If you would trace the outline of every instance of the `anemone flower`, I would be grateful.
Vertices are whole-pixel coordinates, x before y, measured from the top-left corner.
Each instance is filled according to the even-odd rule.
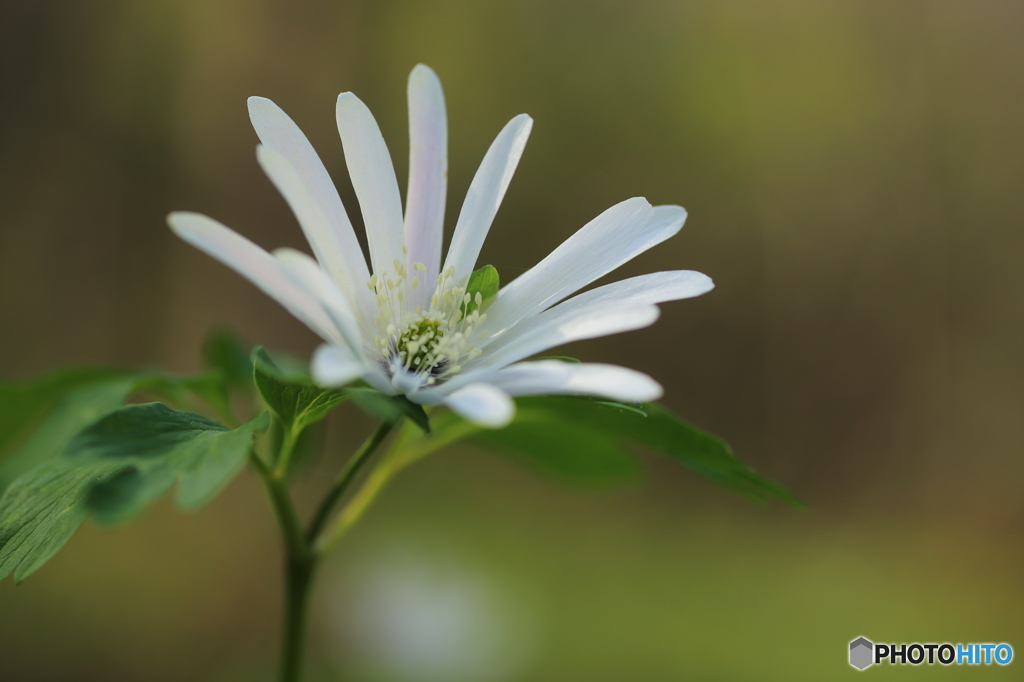
[[[496,429],[506,425],[515,414],[514,396],[549,394],[593,395],[632,403],[659,399],[663,388],[646,374],[614,365],[526,359],[562,344],[647,327],[659,317],[658,302],[695,297],[714,287],[709,277],[694,271],[659,272],[611,283],[568,298],[619,266],[677,233],[685,222],[686,210],[677,206],[651,206],[644,198],[630,198],[598,215],[527,272],[498,291],[494,268],[474,269],[484,241],[525,147],[533,119],[522,113],[506,125],[489,148],[468,190],[443,265],[441,259],[447,179],[447,120],[441,84],[432,70],[419,64],[409,77],[410,169],[404,214],[396,175],[379,127],[367,107],[352,92],[339,95],[336,116],[348,169],[365,224],[370,260],[369,269],[339,194],[316,152],[294,122],[270,100],[253,96],[248,100],[250,119],[262,143],[257,148],[258,162],[293,210],[316,258],[288,248],[270,254],[208,216],[178,211],[167,218],[172,229],[186,241],[239,272],[325,340],[312,356],[311,375],[320,386],[341,386],[359,380],[390,396],[400,394],[422,405],[445,405],[470,421]]]

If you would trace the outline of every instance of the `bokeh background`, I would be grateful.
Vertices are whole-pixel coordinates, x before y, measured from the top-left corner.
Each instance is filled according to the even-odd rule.
[[[418,61],[432,65],[445,84],[451,133],[448,235],[478,161],[503,123],[524,110],[537,120],[532,138],[482,254],[509,282],[605,207],[632,196],[685,205],[691,217],[681,234],[616,272],[615,277],[677,267],[707,272],[719,286],[701,299],[669,304],[654,328],[566,348],[578,358],[626,363],[660,378],[672,409],[730,441],[739,455],[804,498],[807,511],[751,504],[654,458],[646,482],[623,490],[568,490],[489,453],[464,448],[433,457],[399,478],[321,574],[312,633],[310,679],[397,682],[826,680],[858,675],[845,661],[849,640],[1010,642],[1024,656],[1024,503],[1024,191],[1024,6],[1012,0],[486,2],[215,0],[5,0],[0,9],[0,376],[21,379],[70,362],[198,369],[200,341],[211,327],[226,324],[254,342],[304,356],[316,345],[313,335],[237,275],[173,238],[163,219],[173,209],[205,211],[268,248],[304,245],[295,220],[256,164],[244,100],[255,93],[276,100],[304,129],[330,169],[355,224],[360,220],[334,124],[333,101],[340,91],[355,91],[377,115],[403,185],[407,164],[406,75]],[[0,583],[0,680],[21,681],[269,681],[275,665],[281,589],[276,532],[257,483],[244,474],[209,508],[185,517],[163,503],[126,529],[84,528],[50,564],[23,585]],[[297,482],[306,502],[368,429],[358,416],[341,410],[329,425],[328,453]],[[918,679],[1015,679],[1024,661],[1003,669],[919,667]],[[910,671],[882,668],[869,673],[890,680]]]

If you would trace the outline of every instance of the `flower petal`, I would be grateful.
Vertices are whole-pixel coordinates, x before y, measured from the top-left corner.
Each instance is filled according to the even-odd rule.
[[[364,103],[351,93],[342,93],[337,100],[336,118],[344,149],[346,163],[364,220],[369,247],[373,273],[380,274],[386,270],[394,273],[394,260],[398,260],[404,265],[404,229],[400,194],[391,158],[377,123]]]
[[[579,295],[550,308],[498,335],[484,339],[478,346],[492,352],[515,342],[520,336],[548,323],[553,319],[585,312],[619,307],[627,303],[648,305],[698,296],[714,288],[712,280],[704,274],[693,271],[667,271],[644,275],[605,285]]]
[[[426,266],[426,272],[418,274],[422,285],[413,291],[415,302],[423,306],[429,301],[440,267],[447,182],[447,123],[444,97],[440,82],[435,73],[427,66],[420,64],[415,67],[409,76],[408,91],[410,134],[410,160],[409,183],[406,201],[404,234],[408,251],[406,263],[410,276],[414,276],[413,264],[418,262]]]
[[[515,342],[493,351],[489,350],[477,359],[467,362],[464,372],[434,390],[444,393],[455,390],[470,383],[486,380],[494,371],[535,354],[566,343],[638,329],[651,325],[658,317],[660,312],[656,306],[648,305],[626,304],[610,308],[603,307],[595,310],[585,308],[568,315],[548,318],[543,325],[539,325],[517,338]]]
[[[358,323],[349,303],[337,286],[315,260],[303,253],[289,248],[277,249],[273,254],[283,272],[297,285],[309,293],[321,306],[324,311],[333,322],[345,340],[351,354],[358,360],[364,360],[365,356]]]
[[[317,259],[342,289],[354,306],[370,306],[373,297],[364,286],[369,277],[366,262],[350,221],[334,184],[318,155],[297,125],[271,100],[259,97],[249,97],[248,104],[250,119],[265,149],[276,152],[276,160],[264,151],[260,158],[260,164],[293,209]],[[310,205],[319,209],[312,212]],[[282,170],[287,165],[291,170]]]
[[[342,337],[317,300],[292,282],[280,269],[276,260],[268,253],[250,241],[218,222],[204,215],[190,212],[173,212],[166,218],[172,230],[181,238],[239,273],[280,304],[322,338],[337,343],[344,343]]]
[[[368,367],[364,362],[356,358],[347,348],[329,344],[323,344],[317,348],[313,355],[310,368],[313,379],[318,385],[326,387],[338,387],[346,385],[357,379],[361,378],[367,373]]]
[[[485,239],[522,154],[533,124],[532,119],[525,113],[512,119],[501,131],[488,150],[470,186],[455,229],[444,268],[454,267],[457,286],[464,286],[473,270]]]
[[[487,326],[495,334],[537,314],[655,245],[677,233],[685,220],[686,212],[681,207],[669,206],[651,207],[643,198],[633,198],[611,207],[578,231],[539,263],[500,291],[494,303],[488,310]]]
[[[458,390],[448,395],[444,402],[447,406],[464,418],[479,425],[496,429],[505,427],[510,423],[515,414],[515,404],[509,395],[500,389],[490,385],[481,383],[474,383],[465,386]]]
[[[575,394],[594,395],[627,402],[645,402],[655,400],[661,397],[663,390],[659,383],[647,375],[628,368],[608,364],[588,363],[570,363],[554,360],[518,363],[497,371],[488,379],[488,383],[493,384],[512,396],[555,394]]]

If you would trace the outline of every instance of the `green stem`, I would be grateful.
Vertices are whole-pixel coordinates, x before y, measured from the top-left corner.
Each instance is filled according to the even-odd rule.
[[[270,498],[272,508],[283,535],[289,556],[300,557],[304,558],[311,554],[309,546],[305,539],[300,521],[284,479],[277,477],[260,457],[253,452],[250,459],[259,473]]]
[[[395,475],[408,466],[429,454],[478,430],[480,427],[468,422],[462,422],[428,437],[399,438],[355,494],[344,507],[329,529],[314,539],[309,539],[313,544],[313,551],[322,556],[340,540],[362,515]]]
[[[386,421],[381,423],[371,435],[352,456],[338,476],[327,495],[319,507],[306,533],[306,538],[309,543],[313,543],[321,532],[329,517],[332,509],[350,485],[359,471],[390,433],[398,421]]]
[[[285,541],[286,552],[285,575],[285,614],[280,676],[281,682],[299,682],[304,648],[309,595],[317,559],[305,538],[300,521],[284,479],[277,476],[256,453],[252,451],[250,459],[259,473],[270,498],[271,504]]]
[[[316,557],[309,555],[304,558],[289,556],[286,568],[286,607],[283,647],[281,658],[280,682],[299,682],[301,673],[308,619],[307,614],[316,563]]]
[[[299,434],[295,429],[282,425],[283,431],[281,448],[275,463],[273,474],[274,478],[283,480],[286,477],[290,460],[296,444]]]

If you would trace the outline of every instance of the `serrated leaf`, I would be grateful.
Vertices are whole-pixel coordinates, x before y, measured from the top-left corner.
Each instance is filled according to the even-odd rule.
[[[24,443],[13,452],[0,466],[0,493],[25,472],[60,454],[71,437],[80,430],[98,419],[122,406],[134,389],[136,377],[125,377],[101,380],[70,391],[60,398]]]
[[[126,376],[126,372],[120,370],[97,367],[73,367],[57,370],[34,380],[19,382],[0,381],[0,454],[4,453],[23,434],[57,401],[64,395],[86,386]]]
[[[0,580],[15,570],[15,581],[21,582],[41,566],[63,546],[89,514],[87,498],[94,485],[118,473],[124,465],[116,462],[91,462],[84,466],[70,466],[64,460],[52,460],[32,470],[13,483],[0,500]]]
[[[430,430],[429,418],[422,406],[409,400],[404,396],[388,396],[373,389],[367,388],[348,388],[343,390],[361,410],[384,421],[394,422],[403,416],[407,417],[423,431],[429,434]]]
[[[492,448],[528,466],[568,482],[588,484],[603,484],[638,480],[642,474],[642,467],[628,451],[603,433],[574,424],[562,422],[546,410],[537,411],[520,409],[515,420],[508,427],[499,430],[483,429],[471,436],[470,441]]]
[[[253,352],[254,374],[256,384],[268,405],[286,425],[298,424],[299,429],[323,418],[334,406],[349,398],[363,411],[381,420],[394,422],[403,417],[407,417],[426,432],[430,431],[429,419],[422,406],[412,402],[403,396],[389,396],[367,387],[348,387],[341,389],[327,389],[316,386],[309,376],[298,368],[284,369],[261,346]]]
[[[67,445],[62,458],[71,465],[89,465],[103,462],[123,464],[119,473],[93,489],[89,497],[89,507],[102,523],[118,522],[135,514],[178,483],[177,503],[181,509],[193,509],[207,502],[231,480],[245,462],[251,448],[254,434],[265,429],[268,422],[266,414],[233,431],[201,415],[175,410],[160,402],[123,407],[78,433]]]
[[[253,352],[254,381],[264,400],[275,415],[285,426],[296,433],[301,432],[306,426],[323,418],[335,406],[347,399],[346,393],[342,390],[322,388],[316,385],[306,376],[282,370],[262,347],[257,347]]]
[[[120,521],[137,512],[179,482],[177,501],[181,508],[192,509],[211,499],[237,472],[247,457],[254,433],[266,427],[266,414],[233,432],[199,415],[177,411],[159,403],[126,406],[104,417],[72,437],[61,456],[40,464],[17,479],[0,499],[0,580],[15,569],[15,579],[20,582],[52,557],[91,513],[101,522]]]
[[[486,308],[491,299],[497,294],[500,288],[500,279],[497,269],[490,265],[485,265],[473,272],[470,277],[467,285],[466,292],[471,299],[461,307],[463,317],[470,314],[475,310]],[[476,294],[480,294],[478,302]]]

